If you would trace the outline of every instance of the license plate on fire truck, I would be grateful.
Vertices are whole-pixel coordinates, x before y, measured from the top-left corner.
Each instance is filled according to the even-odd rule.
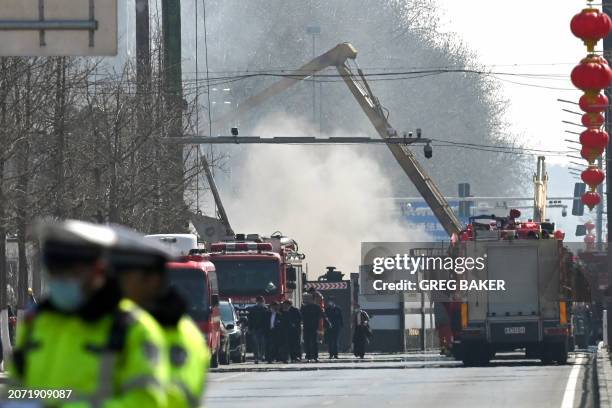
[[[504,334],[509,335],[525,334],[526,333],[526,329],[525,326],[514,326],[512,327],[505,327],[504,330]]]

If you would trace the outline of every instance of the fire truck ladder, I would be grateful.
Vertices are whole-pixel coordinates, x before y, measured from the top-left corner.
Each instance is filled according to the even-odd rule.
[[[301,81],[328,67],[335,67],[368,118],[382,139],[397,137],[397,131],[389,123],[380,103],[373,93],[361,69],[357,68],[358,77],[352,72],[348,62],[357,58],[357,50],[349,43],[341,43],[322,55],[313,59],[295,71],[293,75],[286,77],[241,103],[238,110],[218,118],[217,122],[229,121],[238,117],[254,107]],[[412,151],[405,145],[388,143],[387,146],[396,160],[429,206],[439,222],[449,235],[458,234],[462,228],[462,224],[453,212],[445,198],[425,170],[416,159]]]

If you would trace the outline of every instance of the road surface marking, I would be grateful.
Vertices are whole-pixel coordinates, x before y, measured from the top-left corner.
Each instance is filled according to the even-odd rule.
[[[578,356],[575,360],[574,364],[569,375],[567,383],[563,397],[561,408],[573,408],[574,404],[575,393],[579,375],[584,358],[583,356]]]

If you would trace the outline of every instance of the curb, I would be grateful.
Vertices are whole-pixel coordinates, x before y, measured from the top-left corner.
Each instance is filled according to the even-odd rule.
[[[598,357],[600,353],[596,349],[591,361],[590,374],[591,375],[590,382],[587,386],[591,389],[591,402],[593,407],[600,407],[601,405],[599,383],[599,371]]]
[[[612,407],[612,365],[608,351],[603,348],[597,351],[595,364],[596,368],[595,372],[597,377],[598,398],[599,402],[596,406],[603,407]]]
[[[334,359],[320,358],[318,363],[305,363],[304,361],[297,363],[290,363],[293,364],[331,364],[374,363],[390,363],[413,362],[433,362],[437,361],[442,362],[451,361],[455,361],[452,357],[440,356],[423,356],[419,357],[415,356],[377,358],[366,358],[362,359],[356,358],[346,358]],[[249,361],[245,363],[233,363],[228,368],[232,368],[232,365],[240,366],[248,363],[248,367],[259,368],[254,366],[254,362]],[[264,365],[268,363],[262,360],[261,364]],[[276,364],[284,364],[284,363],[273,363]]]
[[[312,366],[277,366],[247,367],[213,368],[209,369],[209,373],[235,373],[258,372],[287,372],[337,370],[359,370],[382,369],[419,369],[426,368],[455,367],[462,366],[462,363],[458,361],[448,361],[445,363],[441,361],[437,361],[430,364],[423,363],[419,364],[380,365],[372,364],[364,364],[344,365],[338,366],[334,365]]]

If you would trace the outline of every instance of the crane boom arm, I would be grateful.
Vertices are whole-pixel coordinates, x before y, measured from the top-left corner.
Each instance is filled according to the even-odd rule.
[[[462,224],[456,216],[445,198],[426,171],[416,159],[413,153],[406,145],[394,144],[386,144],[398,163],[417,189],[449,236],[453,234],[459,234],[462,228]],[[385,139],[391,137],[397,136],[397,131],[389,124],[377,99],[373,95],[361,70],[358,70],[363,86],[356,80],[348,65],[345,63],[336,67],[341,76],[362,109],[377,131],[381,138]]]
[[[543,222],[546,220],[547,206],[547,189],[548,175],[546,171],[545,158],[544,156],[539,156],[537,163],[537,173],[533,176],[534,186],[534,214],[533,218],[535,222]]]
[[[357,50],[349,43],[341,43],[322,55],[313,59],[295,71],[293,75],[286,77],[243,102],[237,111],[219,118],[218,121],[227,121],[244,113],[259,104],[282,92],[296,83],[305,79],[328,67],[335,67],[364,112],[382,139],[397,136],[397,132],[389,123],[378,100],[373,94],[361,70],[358,68],[359,80],[354,74],[347,63],[348,60],[356,60]],[[443,195],[407,146],[396,144],[386,144],[394,157],[429,206],[439,222],[449,235],[458,234],[463,226],[454,213]]]
[[[240,104],[237,110],[221,116],[214,120],[216,122],[225,122],[241,116],[248,111],[258,105],[289,88],[299,82],[326,68],[341,65],[348,59],[355,59],[357,55],[356,50],[348,43],[341,43],[324,54],[317,57],[296,70],[290,75],[273,84],[262,91],[250,97]]]

